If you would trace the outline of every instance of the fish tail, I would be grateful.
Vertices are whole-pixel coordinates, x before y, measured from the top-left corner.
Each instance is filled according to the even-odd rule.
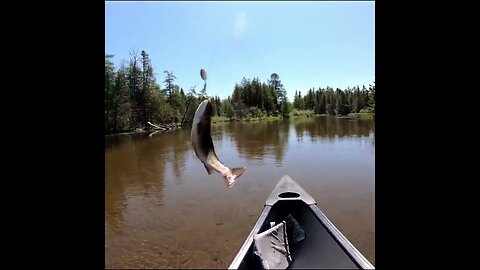
[[[240,176],[244,173],[246,169],[245,167],[240,167],[242,168],[233,168],[229,171],[231,171],[231,173],[227,175],[224,175],[225,180],[228,187],[231,187]]]
[[[234,178],[239,178],[244,172],[247,169],[244,167],[240,167],[242,168],[235,168],[231,169],[232,174],[236,177]]]

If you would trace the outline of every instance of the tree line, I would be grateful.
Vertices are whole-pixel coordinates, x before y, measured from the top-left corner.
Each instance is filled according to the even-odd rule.
[[[286,89],[282,83],[278,74],[272,73],[267,82],[261,82],[258,77],[251,79],[243,78],[240,83],[235,84],[232,94],[223,100],[216,96],[208,97],[205,87],[197,92],[196,87],[190,87],[187,94],[175,81],[177,79],[173,72],[165,70],[163,84],[158,84],[149,56],[144,50],[139,54],[131,51],[129,61],[123,60],[121,66],[116,69],[111,60],[113,55],[105,54],[105,134],[110,134],[148,128],[148,122],[167,124],[174,123],[182,125],[187,125],[191,123],[198,104],[207,97],[211,99],[214,104],[214,116],[222,116],[230,119],[237,118],[271,116],[277,116],[288,117],[293,110],[310,110],[317,114],[326,114],[330,115],[347,114],[351,112],[374,111],[375,103],[375,85],[370,85],[368,89],[363,86],[361,90],[358,86],[344,90],[338,88],[334,91],[331,87],[310,89],[302,96],[301,91],[296,91],[293,102],[288,101]]]
[[[349,113],[370,112],[374,112],[375,104],[375,85],[370,85],[368,89],[364,86],[360,90],[359,86],[342,90],[338,88],[334,90],[330,87],[314,89],[309,89],[303,97],[302,96],[301,91],[296,91],[293,103],[293,107],[300,110],[312,110],[315,114],[342,115],[348,115]]]
[[[197,94],[193,86],[187,94],[179,85],[175,83],[176,77],[173,72],[164,70],[165,78],[163,81],[163,87],[157,82],[149,55],[143,50],[139,56],[137,52],[131,52],[129,62],[124,60],[118,69],[115,68],[111,60],[114,55],[105,54],[105,90],[104,94],[105,100],[105,134],[110,134],[138,129],[144,129],[148,127],[148,122],[159,123],[178,123],[182,121],[187,121],[194,116],[186,114],[188,107],[196,107],[206,94],[204,90]]]

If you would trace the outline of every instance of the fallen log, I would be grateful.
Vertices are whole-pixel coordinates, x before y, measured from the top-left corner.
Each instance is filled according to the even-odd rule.
[[[162,130],[167,129],[165,127],[161,127],[157,125],[150,123],[152,122],[148,122],[146,123],[152,126],[156,129],[158,129]]]
[[[178,127],[178,125],[174,123],[172,124],[164,125],[158,124],[154,124],[150,122],[147,122],[149,125],[153,127],[153,130],[169,131],[174,129]]]
[[[149,134],[150,139],[154,134],[155,134],[161,131],[156,130],[158,131],[155,131]]]

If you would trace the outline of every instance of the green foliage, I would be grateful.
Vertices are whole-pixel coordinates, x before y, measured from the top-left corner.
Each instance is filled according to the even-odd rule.
[[[228,99],[226,99],[223,104],[223,107],[225,112],[225,116],[230,119],[233,119],[235,115],[234,112],[234,108],[230,100]]]
[[[292,115],[290,116],[296,116],[294,117],[303,116],[312,116],[316,113],[312,110],[301,110],[293,109],[290,114]]]
[[[287,118],[289,117],[290,111],[290,106],[287,98],[285,95],[284,100],[281,104],[281,111],[282,117]]]
[[[250,107],[249,114],[249,116],[253,118],[257,118],[263,116],[263,114],[261,110],[259,108],[255,107]]]
[[[176,77],[172,71],[164,71],[165,77],[163,81],[164,90],[157,84],[155,75],[149,55],[142,50],[139,57],[136,52],[131,52],[129,61],[116,70],[111,60],[114,56],[105,53],[105,85],[104,89],[105,105],[104,121],[106,134],[130,131],[135,129],[148,127],[148,121],[160,124],[179,123],[187,125],[192,122],[195,111],[201,101],[208,97],[205,83],[199,93],[193,86],[186,95],[183,88],[175,83]],[[243,77],[240,83],[234,84],[232,95],[222,100],[217,96],[210,97],[214,105],[213,117],[220,121],[236,119],[256,120],[286,118],[290,116],[309,116],[314,114],[345,115],[361,115],[361,117],[371,117],[375,112],[375,82],[367,88],[357,86],[343,90],[337,88],[335,92],[331,87],[303,90],[304,96],[301,90],[296,90],[293,102],[289,102],[286,90],[277,73],[272,73],[266,82],[261,82],[259,78],[248,79]]]

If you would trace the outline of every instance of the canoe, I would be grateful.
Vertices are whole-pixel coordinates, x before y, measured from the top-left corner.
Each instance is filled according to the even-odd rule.
[[[267,199],[262,212],[253,228],[230,265],[228,269],[259,269],[266,268],[259,258],[256,241],[259,235],[268,230],[275,224],[280,224],[292,217],[300,227],[303,232],[304,238],[297,242],[291,240],[292,235],[288,235],[288,230],[286,230],[285,246],[288,246],[289,261],[288,269],[310,268],[323,269],[376,269],[329,220],[318,207],[313,197],[286,174],[279,181]]]

